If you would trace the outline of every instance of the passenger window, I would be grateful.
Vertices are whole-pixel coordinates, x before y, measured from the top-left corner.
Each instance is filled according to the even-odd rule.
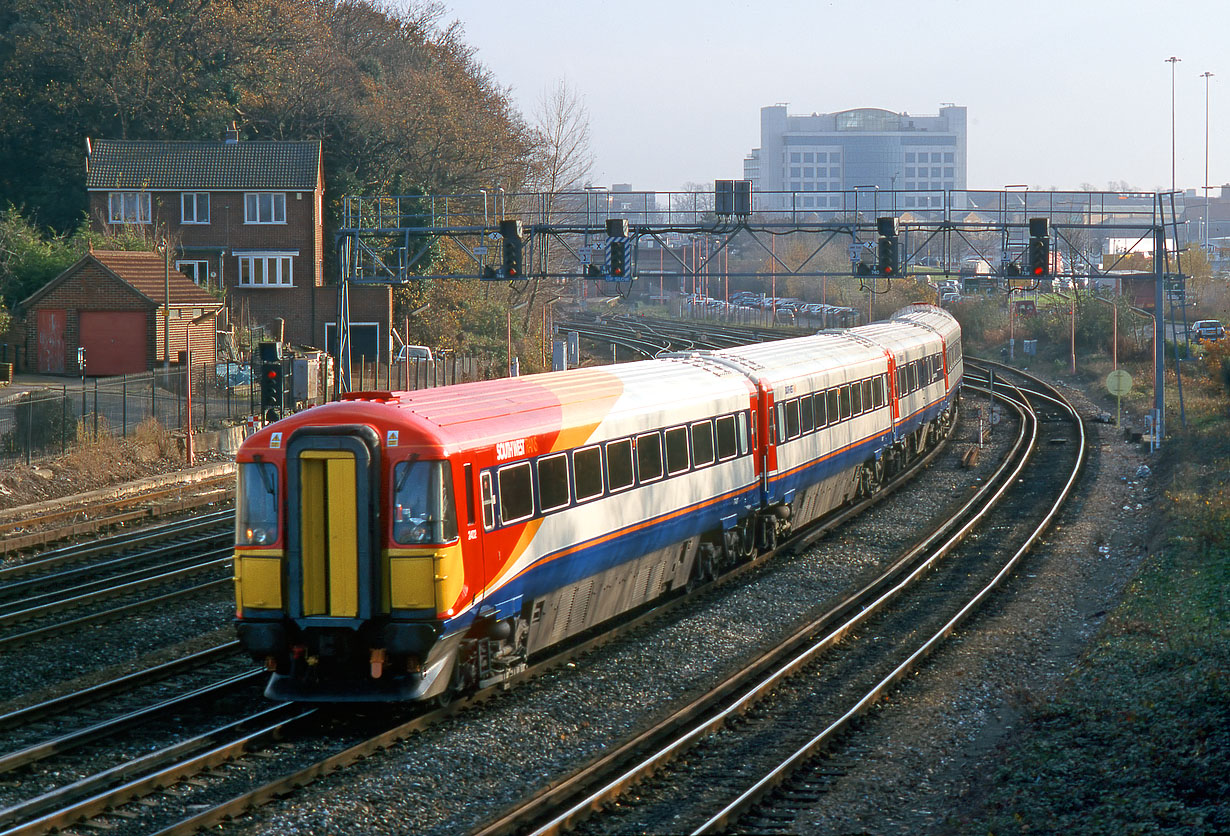
[[[603,488],[601,450],[596,446],[573,452],[573,466],[576,494],[576,498],[578,502],[593,498],[602,494]]]
[[[840,386],[839,395],[840,420],[847,420],[851,415],[851,406],[850,389],[849,385]]]
[[[489,471],[483,471],[480,476],[481,484],[484,528],[487,530],[493,529],[495,522],[495,505],[491,474]]]
[[[714,461],[713,425],[708,421],[693,423],[691,427],[692,457],[694,467],[699,467],[710,464]]]
[[[870,378],[861,382],[862,392],[862,403],[864,412],[873,408],[872,381]]]
[[[897,397],[900,398],[907,394],[906,383],[906,366],[897,367],[896,374],[896,381]]]
[[[907,365],[907,383],[908,391],[912,392],[918,388],[918,362],[916,361]]]
[[[543,513],[568,505],[570,501],[567,454],[559,454],[539,459],[537,465],[541,509]]]
[[[630,438],[608,443],[606,447],[607,461],[607,483],[611,491],[621,490],[633,485],[633,472],[631,442]]]
[[[737,420],[739,455],[746,455],[749,449],[747,413],[740,412]]]
[[[717,456],[720,461],[736,457],[738,450],[736,435],[736,424],[734,416],[724,416],[717,419],[715,423],[716,428]]]
[[[856,382],[850,386],[851,394],[851,415],[859,415],[863,410],[861,391],[861,384]]]
[[[527,461],[503,468],[498,471],[500,514],[501,522],[505,524],[528,518],[533,512],[532,480],[530,465]]]
[[[651,433],[638,436],[636,440],[637,463],[639,478],[642,483],[658,480],[663,475],[662,462],[661,437],[656,433]]]
[[[835,388],[829,390],[826,394],[826,424],[832,424],[840,420],[839,397],[839,391]]]
[[[794,399],[785,404],[787,439],[791,440],[800,436],[800,416],[799,403],[797,399]]]
[[[875,378],[873,382],[873,402],[875,409],[884,406],[884,376],[880,375]]]
[[[814,422],[813,399],[809,394],[800,399],[800,423],[802,433],[806,434],[812,432],[815,426]]]
[[[817,430],[824,427],[827,423],[825,405],[825,392],[818,392],[813,398],[815,426]]]
[[[687,470],[689,465],[687,430],[683,427],[668,429],[665,433],[667,473],[673,475]]]
[[[776,427],[776,443],[781,444],[787,440],[785,409],[785,403],[778,403],[776,406],[776,414],[777,418]]]

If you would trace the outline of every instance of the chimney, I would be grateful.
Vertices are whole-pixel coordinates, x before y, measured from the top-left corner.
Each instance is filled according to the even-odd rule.
[[[239,134],[236,123],[233,121],[230,128],[226,130],[225,139],[225,144],[236,144],[239,140]]]

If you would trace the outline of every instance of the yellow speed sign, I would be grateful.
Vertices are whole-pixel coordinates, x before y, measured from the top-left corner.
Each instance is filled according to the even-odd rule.
[[[1132,387],[1132,378],[1130,374],[1121,369],[1110,372],[1106,378],[1105,385],[1111,395],[1121,397],[1129,393]]]

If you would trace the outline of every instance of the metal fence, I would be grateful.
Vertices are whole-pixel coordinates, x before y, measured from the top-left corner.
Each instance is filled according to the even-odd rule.
[[[10,462],[64,454],[80,441],[95,441],[106,435],[122,438],[132,437],[143,423],[152,419],[168,430],[183,433],[190,423],[194,431],[209,430],[246,421],[260,414],[259,364],[227,362],[172,366],[169,370],[102,378],[87,378],[61,384],[34,384],[26,393],[0,399],[0,461]],[[496,376],[503,372],[499,363],[450,355],[444,358],[408,360],[391,364],[358,361],[351,368],[351,389],[355,391],[420,389]],[[335,388],[325,369],[310,396],[297,399],[296,407],[332,400]]]

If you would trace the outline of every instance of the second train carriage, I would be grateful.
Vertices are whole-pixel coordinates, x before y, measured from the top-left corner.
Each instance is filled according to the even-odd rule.
[[[910,454],[949,416],[960,378],[959,328],[948,313],[929,306],[915,306],[865,328],[727,350],[412,392],[357,393],[284,419],[254,435],[240,448],[235,568],[238,636],[248,651],[275,670],[267,695],[298,700],[408,700],[435,697],[498,680],[522,668],[529,654],[693,581],[707,579],[728,563],[774,545],[779,535],[874,487],[885,465]]]

